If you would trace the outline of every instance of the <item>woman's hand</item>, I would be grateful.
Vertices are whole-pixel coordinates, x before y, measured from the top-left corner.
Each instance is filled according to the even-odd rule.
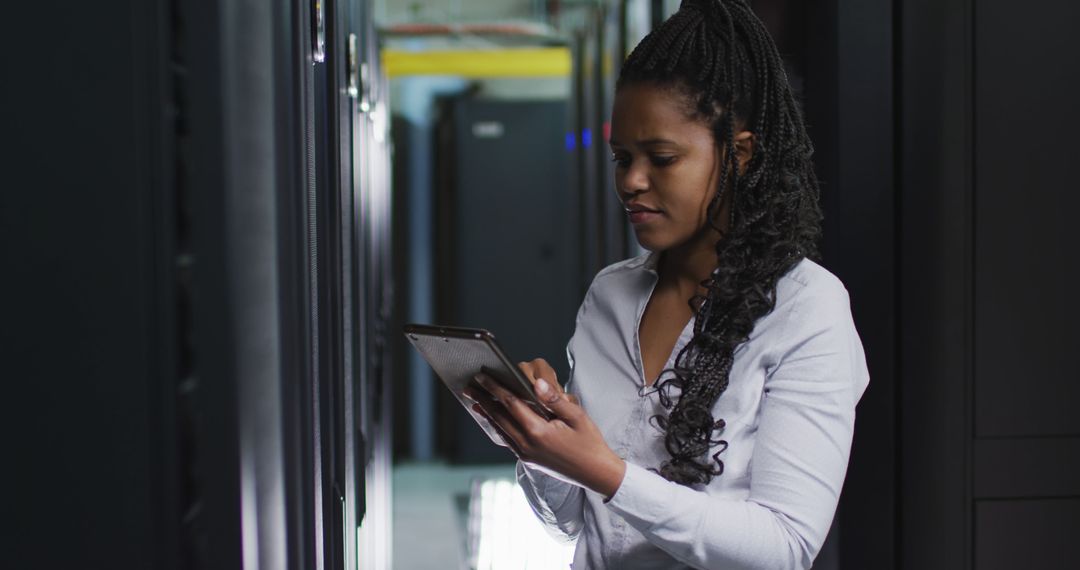
[[[485,374],[476,375],[476,381],[483,390],[472,388],[466,394],[478,403],[473,408],[486,417],[500,432],[516,455],[524,461],[536,464],[559,473],[607,497],[611,497],[621,484],[626,464],[608,446],[598,428],[576,401],[559,387],[553,370],[544,360],[538,359],[518,365],[531,381],[540,402],[554,414],[555,418],[547,421],[523,401]]]
[[[545,359],[538,358],[531,361],[518,363],[518,366],[524,375],[529,379],[533,386],[534,392],[536,389],[537,380],[543,379],[560,394],[564,394],[575,404],[579,403],[575,395],[565,394],[561,386],[558,382],[556,372]]]

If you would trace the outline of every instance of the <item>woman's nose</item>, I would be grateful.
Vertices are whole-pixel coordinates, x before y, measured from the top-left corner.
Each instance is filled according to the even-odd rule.
[[[632,164],[624,170],[621,181],[621,190],[628,194],[637,194],[648,190],[649,186],[649,181],[647,173],[643,167],[637,165],[642,161],[636,161],[638,164]]]

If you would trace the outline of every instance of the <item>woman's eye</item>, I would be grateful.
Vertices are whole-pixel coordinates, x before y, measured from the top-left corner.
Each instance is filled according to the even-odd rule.
[[[629,166],[630,162],[629,157],[621,155],[613,155],[611,160],[619,167],[625,167]]]
[[[675,161],[676,157],[674,156],[653,156],[649,158],[655,166],[661,167],[671,165]]]

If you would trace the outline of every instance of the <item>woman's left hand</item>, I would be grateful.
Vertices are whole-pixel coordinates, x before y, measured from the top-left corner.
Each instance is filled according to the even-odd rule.
[[[566,395],[543,379],[536,379],[534,386],[538,399],[556,416],[549,421],[536,413],[531,406],[500,385],[488,375],[481,373],[475,377],[482,390],[471,388],[465,393],[477,403],[473,407],[499,429],[504,438],[519,458],[557,472],[609,498],[618,490],[625,472],[625,462],[607,446],[599,429],[583,409]]]

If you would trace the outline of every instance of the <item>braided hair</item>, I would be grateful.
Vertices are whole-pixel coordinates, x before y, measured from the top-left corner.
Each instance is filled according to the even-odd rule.
[[[756,321],[775,308],[777,281],[803,258],[817,259],[821,220],[818,183],[811,164],[812,148],[775,44],[745,0],[683,0],[679,11],[643,39],[626,59],[615,88],[644,83],[681,94],[691,116],[710,124],[717,145],[724,151],[719,187],[708,208],[709,224],[722,235],[715,247],[719,265],[701,285],[706,293],[689,300],[696,317],[693,337],[677,356],[674,367],[657,386],[660,401],[669,413],[653,418],[665,433],[665,446],[670,456],[657,470],[665,478],[685,485],[706,484],[724,471],[720,456],[728,444],[721,438],[725,420],[712,417],[712,407],[728,386],[736,349],[748,339]],[[735,146],[736,127],[754,133],[754,150],[740,173]],[[716,218],[726,193],[730,193],[730,218],[724,228]],[[713,445],[721,447],[712,457],[715,466],[706,456]],[[671,395],[672,388],[678,391],[677,402]]]

